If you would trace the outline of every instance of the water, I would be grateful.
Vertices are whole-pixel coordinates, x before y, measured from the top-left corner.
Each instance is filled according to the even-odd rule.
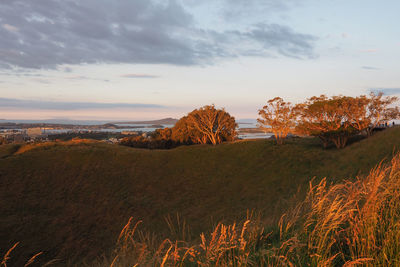
[[[239,134],[238,137],[242,139],[262,139],[269,138],[274,135],[271,133],[248,133],[244,134]]]
[[[79,120],[59,119],[55,119],[35,120],[11,120],[3,119],[5,120],[0,120],[0,123],[5,123],[9,122],[14,123],[24,123],[28,124],[39,123],[57,124],[76,125],[100,125],[108,123],[113,123],[109,121],[97,120]]]

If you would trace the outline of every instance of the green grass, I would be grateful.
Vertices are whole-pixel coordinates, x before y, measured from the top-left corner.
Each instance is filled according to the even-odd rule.
[[[384,131],[341,150],[329,149],[323,151],[317,139],[292,139],[282,146],[276,146],[270,141],[261,140],[222,144],[215,147],[204,145],[181,147],[171,150],[144,150],[99,143],[40,147],[17,155],[13,146],[0,147],[0,256],[16,242],[21,241],[12,256],[11,263],[16,260],[25,260],[39,251],[44,251],[41,260],[60,258],[60,264],[64,264],[66,258],[73,262],[84,258],[93,259],[112,248],[120,231],[131,216],[142,220],[145,228],[161,237],[168,236],[169,231],[164,218],[169,214],[179,213],[190,227],[194,239],[220,221],[230,222],[242,219],[247,210],[255,210],[261,213],[266,225],[274,225],[285,210],[304,197],[309,181],[315,176],[317,180],[325,177],[334,182],[366,173],[383,159],[389,160],[400,147],[400,127]]]
[[[3,145],[0,145],[0,158],[4,158],[14,154],[19,149],[21,145],[19,144],[7,144]]]

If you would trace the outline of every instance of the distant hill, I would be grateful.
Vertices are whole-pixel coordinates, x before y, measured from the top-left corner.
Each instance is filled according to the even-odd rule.
[[[113,122],[113,124],[149,124],[153,125],[167,124],[171,124],[171,125],[175,124],[178,120],[179,119],[169,118],[166,118],[158,120],[142,121],[133,121],[117,122]]]
[[[145,150],[94,142],[47,144],[32,146],[0,145],[0,258],[16,241],[21,242],[11,255],[10,266],[23,266],[22,261],[41,251],[45,252],[37,260],[42,263],[55,258],[60,259],[59,266],[66,266],[65,258],[81,266],[91,266],[78,263],[86,258],[90,260],[108,252],[114,245],[120,231],[131,216],[136,220],[143,220],[140,229],[154,233],[159,237],[171,236],[171,232],[164,220],[169,215],[175,218],[177,213],[186,221],[193,239],[198,238],[200,232],[208,230],[218,221],[231,222],[245,217],[248,210],[256,210],[260,213],[266,226],[276,222],[287,208],[302,199],[311,179],[317,180],[327,176],[330,182],[337,182],[366,173],[383,159],[388,160],[400,149],[400,128],[393,128],[378,133],[371,137],[352,144],[342,150],[322,149],[318,139],[310,138],[293,138],[280,148],[270,140],[244,141],[222,144],[214,147],[207,145],[184,146],[169,150]]]

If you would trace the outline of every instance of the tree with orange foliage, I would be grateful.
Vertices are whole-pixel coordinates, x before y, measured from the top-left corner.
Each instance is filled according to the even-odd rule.
[[[284,140],[287,136],[289,132],[293,130],[296,124],[297,111],[290,102],[285,102],[281,97],[275,97],[267,102],[267,105],[260,109],[258,114],[262,117],[257,119],[260,128],[267,132],[273,131],[277,144],[283,144]]]
[[[331,141],[335,144],[337,148],[342,148],[346,146],[348,138],[358,130],[352,125],[350,117],[352,108],[355,102],[354,98],[343,96],[334,96],[330,98],[324,95],[317,97],[315,96],[310,98],[304,103],[297,105],[296,108],[299,112],[300,121],[296,127],[296,131],[303,134],[314,136],[318,136],[322,141],[325,148],[327,147],[330,141]]]
[[[380,125],[389,121],[400,117],[400,111],[398,106],[394,107],[391,107],[395,102],[399,100],[399,98],[394,96],[389,96],[383,97],[383,93],[381,92],[377,94],[375,93],[370,93],[370,101],[368,107],[368,117],[370,124],[367,129],[367,133],[369,137],[372,133],[373,129]]]
[[[194,143],[199,143],[203,144],[210,143],[214,145],[218,144],[224,141],[232,141],[236,136],[236,129],[237,125],[234,118],[223,109],[216,109],[214,105],[208,105],[194,110],[177,122],[172,133],[173,138],[178,138],[183,141],[191,141]]]
[[[207,142],[203,135],[198,131],[194,129],[189,125],[188,116],[184,116],[178,121],[172,129],[172,133],[171,138],[176,142],[178,142],[182,144],[205,143]]]
[[[366,132],[367,136],[371,135],[374,128],[391,120],[398,118],[400,114],[399,107],[389,107],[399,98],[395,97],[383,97],[383,93],[376,94],[371,92],[370,97],[363,95],[356,97],[346,97],[347,101],[342,104],[347,105],[342,108],[346,113],[347,122],[359,132]]]
[[[160,129],[156,129],[152,137],[156,140],[171,140],[172,133],[172,129],[167,127],[166,128]]]
[[[365,96],[366,95],[362,95],[357,97],[344,97],[347,99],[343,103],[344,106],[342,108],[345,113],[346,122],[350,125],[359,133],[364,132],[370,126],[371,122],[368,116],[368,107],[371,103],[371,99]]]

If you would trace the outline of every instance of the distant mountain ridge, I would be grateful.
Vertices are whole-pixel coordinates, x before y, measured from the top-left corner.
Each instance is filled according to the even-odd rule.
[[[111,122],[114,124],[175,124],[178,120],[179,119],[169,118],[165,118],[163,119],[158,120],[142,121],[134,121],[116,122]]]

